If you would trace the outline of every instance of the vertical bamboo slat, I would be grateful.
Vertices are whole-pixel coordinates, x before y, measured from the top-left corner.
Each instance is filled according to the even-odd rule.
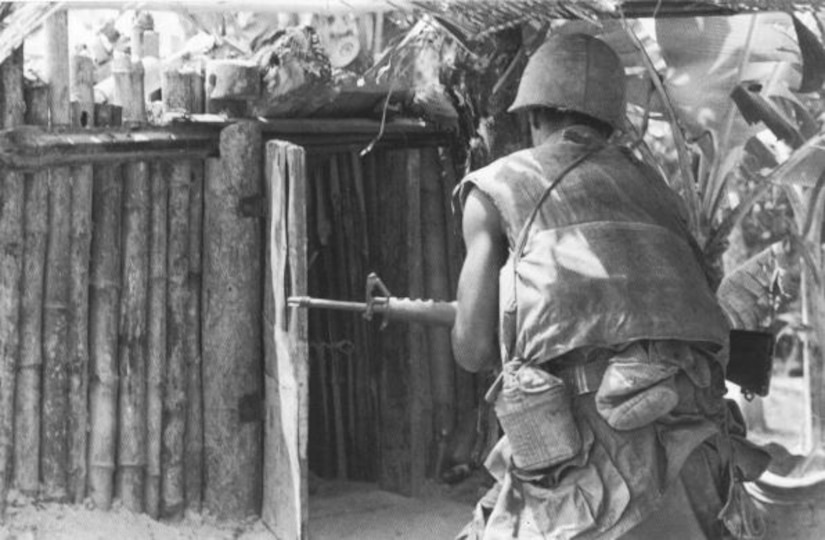
[[[25,234],[24,269],[22,277],[21,323],[21,358],[17,376],[17,385],[15,399],[15,440],[14,483],[21,492],[30,496],[37,495],[40,485],[40,434],[42,347],[42,326],[44,278],[48,227],[48,174],[46,170],[27,175],[25,182],[25,198],[24,221]],[[26,123],[32,125],[48,125],[48,86],[40,85],[29,89],[26,99],[27,113]]]
[[[118,360],[119,309],[121,290],[121,265],[122,167],[108,164],[94,166],[93,195],[93,231],[91,251],[89,327],[90,355],[88,465],[88,484],[89,494],[96,507],[105,510],[109,509],[112,501],[117,435],[117,400],[119,383]],[[111,114],[97,114],[97,118],[112,118]],[[107,105],[100,108],[113,108]]]
[[[44,496],[48,499],[64,500],[68,494],[68,462],[69,454],[68,427],[69,398],[68,393],[68,371],[70,358],[68,349],[70,288],[70,246],[72,179],[68,168],[62,167],[49,170],[49,231],[45,277],[43,323],[43,387],[41,429],[41,471]],[[66,11],[59,11],[46,21],[44,29],[46,36],[46,77],[50,87],[49,106],[52,126],[66,125],[70,124],[68,36],[68,20]]]
[[[168,190],[170,179],[170,163],[155,163],[151,165],[150,184],[150,208],[148,322],[147,392],[146,400],[147,406],[147,453],[146,474],[144,498],[145,512],[153,518],[158,518],[160,505],[161,463],[163,395],[167,362],[167,238]]]
[[[20,289],[23,260],[24,233],[23,222],[24,191],[22,174],[0,170],[0,523],[5,522],[6,499],[11,471],[14,430],[14,404],[16,373],[20,353],[19,316],[21,302]],[[23,51],[20,47],[0,67],[0,121],[7,129],[23,122]]]
[[[190,354],[199,354],[197,340],[192,351],[187,350],[190,339],[197,339],[200,329],[199,325],[191,328],[193,335],[187,340],[187,332],[190,328],[188,312],[192,291],[189,283],[190,261],[190,193],[193,172],[192,163],[188,161],[180,161],[169,164],[169,237],[168,252],[167,365],[163,401],[163,435],[161,457],[161,516],[176,520],[182,518],[185,505],[186,466],[184,458],[187,409],[187,372]],[[174,110],[193,112],[198,104],[193,86],[195,74],[175,70],[163,72],[163,105],[166,112]]]
[[[411,324],[408,331],[409,365],[409,417],[411,448],[412,453],[409,492],[414,496],[419,494],[428,472],[431,454],[432,432],[432,396],[430,367],[426,357],[427,353],[424,327],[417,324]],[[408,149],[406,183],[407,212],[406,217],[406,241],[409,294],[411,298],[422,298],[424,294],[423,255],[421,217],[421,151],[417,149]]]
[[[185,506],[188,511],[200,512],[203,496],[204,470],[202,356],[202,267],[203,219],[204,162],[193,162],[189,198],[189,242],[188,246],[189,272],[187,291],[185,352],[186,356],[186,415],[184,441],[185,453],[184,488]]]
[[[150,186],[148,165],[144,162],[126,164],[123,192],[123,229],[122,290],[120,306],[119,337],[119,397],[117,469],[115,480],[115,492],[127,509],[137,512],[143,511],[144,504],[146,455],[146,428],[147,318],[148,301],[149,255]],[[133,63],[127,58],[116,58],[117,64],[112,66],[117,98],[123,107],[124,122],[139,123],[144,120],[143,84],[135,84],[135,73],[143,74],[134,67],[141,66],[140,62]]]
[[[88,378],[89,350],[88,336],[89,276],[93,182],[92,165],[72,167],[71,235],[70,292],[70,320],[68,350],[69,354],[69,492],[72,502],[79,503],[85,498],[87,478]],[[94,61],[88,56],[73,56],[71,62],[71,81],[74,110],[72,119],[75,126],[92,127],[94,119]]]
[[[425,297],[440,301],[449,301],[451,297],[449,288],[450,284],[445,233],[446,223],[443,211],[441,181],[441,171],[438,159],[437,149],[433,148],[420,149],[421,207],[421,216],[424,283]],[[426,329],[428,352],[434,408],[434,430],[438,448],[435,470],[436,475],[440,474],[446,441],[452,433],[455,422],[455,380],[449,329],[431,326]]]
[[[263,394],[261,379],[262,365],[262,264],[261,223],[256,217],[243,215],[243,207],[262,196],[261,167],[262,163],[260,126],[255,122],[243,121],[223,129],[220,136],[220,163],[208,162],[204,200],[204,304],[203,355],[204,442],[206,479],[204,497],[205,506],[216,516],[242,518],[260,512],[262,486],[262,448],[261,401]]]
[[[168,239],[167,365],[163,399],[163,440],[161,458],[161,513],[163,517],[177,520],[183,517],[184,503],[184,443],[186,412],[186,356],[187,306],[189,263],[189,213],[190,199],[189,194],[192,171],[190,162],[175,162],[168,165],[169,190]]]

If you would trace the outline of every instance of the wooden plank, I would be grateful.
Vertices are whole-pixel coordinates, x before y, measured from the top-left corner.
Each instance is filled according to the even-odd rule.
[[[204,495],[205,506],[212,514],[222,518],[243,518],[260,512],[262,486],[262,432],[260,408],[263,392],[260,375],[262,368],[262,228],[256,217],[242,216],[241,209],[248,199],[257,201],[262,195],[262,175],[261,134],[256,122],[242,122],[224,129],[221,136],[221,158],[218,171],[209,166],[206,181],[204,215],[204,290],[203,369],[205,475],[207,479]]]
[[[307,314],[295,308],[289,310],[286,305],[287,294],[305,294],[307,286],[306,265],[306,176],[304,150],[279,141],[270,141],[267,145],[266,173],[270,213],[268,248],[267,310],[266,388],[265,487],[262,520],[277,538],[290,539],[306,538],[307,514],[307,488],[308,379]]]
[[[0,252],[0,524],[5,521],[6,496],[9,489],[14,435],[16,370],[20,361],[20,335],[21,279],[24,261],[24,204],[25,198],[22,174],[9,171],[0,171]],[[0,125],[8,128],[23,122],[23,51],[21,46],[0,65]]]
[[[70,321],[68,340],[69,363],[69,494],[74,503],[82,503],[86,495],[87,473],[88,389],[89,357],[89,274],[92,221],[93,172],[91,164],[71,168],[72,181],[71,206]],[[71,77],[72,95],[78,100],[73,103],[73,124],[77,127],[91,127],[94,117],[94,97],[93,86],[94,64],[90,57],[73,56],[71,60]]]

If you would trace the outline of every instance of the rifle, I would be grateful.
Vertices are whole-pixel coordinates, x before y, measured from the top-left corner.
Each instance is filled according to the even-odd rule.
[[[357,302],[312,298],[307,296],[292,296],[287,299],[287,304],[292,307],[312,309],[329,309],[343,311],[362,312],[365,320],[372,320],[373,316],[377,313],[383,316],[381,328],[385,328],[389,320],[397,320],[452,327],[454,323],[456,314],[456,302],[450,302],[394,297],[378,276],[374,273],[370,273],[367,277],[366,284],[366,302]],[[375,295],[377,290],[381,295]]]

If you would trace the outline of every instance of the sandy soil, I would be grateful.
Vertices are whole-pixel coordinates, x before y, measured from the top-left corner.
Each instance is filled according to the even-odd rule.
[[[121,508],[116,504],[111,511],[106,512],[81,506],[73,506],[55,503],[41,504],[15,493],[11,493],[7,513],[7,523],[0,527],[0,540],[187,540],[191,539],[218,540],[240,539],[245,540],[270,540],[271,536],[260,520],[251,519],[245,522],[221,522],[204,515],[191,515],[179,523],[165,523],[154,520],[145,515],[134,514]]]
[[[373,484],[321,481],[309,504],[309,532],[311,540],[377,540],[400,539],[416,540],[429,539],[436,540],[453,538],[470,519],[473,501],[478,498],[484,477],[480,476],[453,488],[435,485],[428,486],[426,496],[415,499],[381,491]],[[261,521],[253,519],[243,522],[220,522],[208,516],[191,515],[179,523],[167,523],[155,521],[145,515],[135,515],[116,505],[110,513],[85,507],[52,503],[43,504],[11,492],[7,524],[0,527],[0,540],[230,540],[272,540],[272,536]]]

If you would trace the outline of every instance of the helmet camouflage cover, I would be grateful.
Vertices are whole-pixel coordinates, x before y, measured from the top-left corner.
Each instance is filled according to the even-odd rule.
[[[609,124],[615,128],[621,125],[625,114],[625,87],[624,70],[620,58],[606,43],[590,35],[577,33],[554,35],[542,44],[530,57],[522,75],[515,100],[508,111],[513,112],[533,107],[545,107],[582,113]]]

